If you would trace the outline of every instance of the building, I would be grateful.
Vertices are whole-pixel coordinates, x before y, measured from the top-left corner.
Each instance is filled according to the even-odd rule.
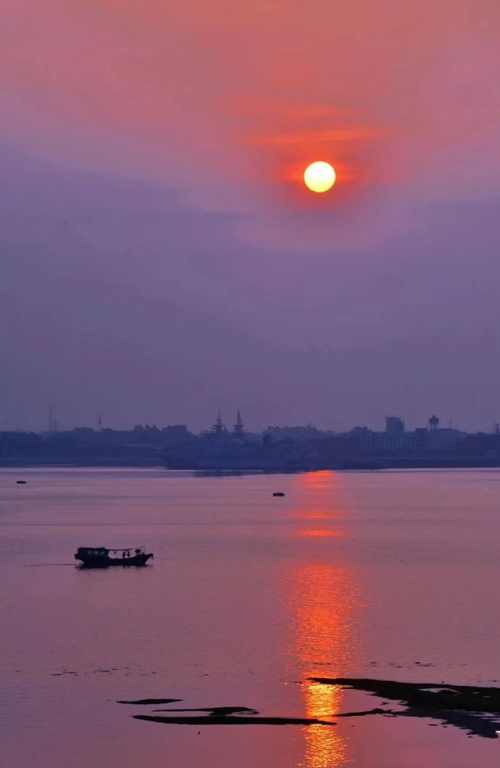
[[[453,454],[455,453],[459,444],[464,439],[465,434],[456,429],[435,429],[431,428],[428,432],[427,437],[427,449],[430,453]]]
[[[400,417],[396,416],[389,416],[385,418],[386,424],[386,433],[396,434],[400,434],[405,432],[405,423]]]

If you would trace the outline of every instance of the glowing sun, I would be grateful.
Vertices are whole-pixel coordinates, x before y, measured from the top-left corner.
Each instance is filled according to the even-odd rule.
[[[312,191],[318,193],[323,193],[332,188],[336,180],[336,173],[334,169],[329,163],[322,161],[317,161],[309,165],[304,172],[304,181],[306,186]]]

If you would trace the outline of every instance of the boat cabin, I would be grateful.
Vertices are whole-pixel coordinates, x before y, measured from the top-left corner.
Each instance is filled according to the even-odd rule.
[[[79,547],[77,551],[78,556],[82,555],[88,557],[108,557],[110,552],[107,548],[101,547],[103,548],[97,548]]]

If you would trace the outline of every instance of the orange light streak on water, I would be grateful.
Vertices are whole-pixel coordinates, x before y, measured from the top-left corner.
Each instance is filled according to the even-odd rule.
[[[291,583],[292,594],[290,602],[293,613],[293,653],[298,654],[303,672],[302,694],[307,717],[330,720],[341,710],[343,692],[339,687],[322,685],[309,679],[315,676],[335,676],[343,674],[351,667],[356,653],[355,617],[360,604],[352,574],[343,567],[331,565],[321,554],[321,547],[333,545],[318,542],[319,549],[312,554],[310,559],[294,568]],[[330,472],[304,474],[299,478],[302,494],[300,511],[301,525],[297,531],[297,536],[329,540],[342,535],[341,522],[346,513],[340,502],[338,476]],[[298,764],[305,768],[334,768],[348,761],[348,743],[337,727],[314,725],[303,729],[305,746],[303,763]],[[318,520],[324,520],[323,527],[318,527]]]

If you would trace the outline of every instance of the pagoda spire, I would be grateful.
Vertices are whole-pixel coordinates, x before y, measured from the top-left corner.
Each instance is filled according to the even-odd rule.
[[[216,435],[220,435],[224,430],[224,428],[222,420],[221,410],[219,408],[216,421],[213,427],[213,430]]]
[[[244,425],[242,419],[240,410],[238,409],[236,418],[236,422],[234,425],[234,431],[236,435],[242,435],[244,431]]]

